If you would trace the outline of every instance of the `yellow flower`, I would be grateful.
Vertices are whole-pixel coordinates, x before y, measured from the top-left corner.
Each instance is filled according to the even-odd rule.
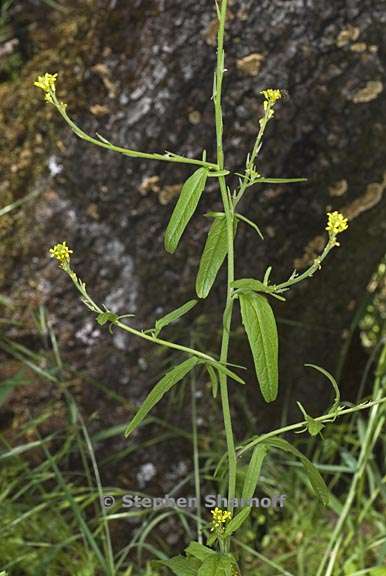
[[[62,268],[70,263],[70,257],[73,252],[66,244],[66,242],[62,242],[64,243],[59,243],[49,250],[50,255],[57,260]]]
[[[232,513],[228,511],[224,511],[217,507],[215,509],[211,511],[212,517],[213,517],[211,525],[211,531],[215,531],[222,532],[224,531],[224,524],[229,521],[232,517]]]
[[[348,220],[338,211],[327,213],[328,217],[328,223],[326,229],[329,233],[329,235],[334,237],[348,228]]]
[[[281,91],[278,89],[268,89],[261,92],[261,94],[263,94],[266,100],[270,105],[274,105],[275,104],[277,100],[281,99],[282,95]]]
[[[52,95],[55,94],[55,85],[58,74],[57,73],[53,74],[46,73],[42,76],[39,76],[37,80],[34,83],[35,86],[41,89],[45,92],[45,102],[53,103]]]

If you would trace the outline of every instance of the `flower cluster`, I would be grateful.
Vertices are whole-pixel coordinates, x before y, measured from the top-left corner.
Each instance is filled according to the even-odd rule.
[[[62,243],[59,243],[49,250],[50,255],[57,260],[62,268],[69,265],[71,254],[74,252],[66,245],[66,241]]]
[[[262,124],[273,118],[274,114],[274,107],[276,103],[282,96],[281,90],[275,89],[268,89],[261,92],[261,93],[265,98],[264,103],[265,119],[261,119],[260,122]]]
[[[269,104],[273,106],[277,101],[277,100],[281,99],[282,95],[281,91],[278,89],[268,89],[261,92],[261,94],[263,94],[266,100]]]
[[[57,79],[58,73],[52,74],[46,73],[42,76],[39,76],[37,80],[34,83],[35,86],[39,88],[45,92],[45,101],[49,103],[53,103],[53,96],[55,93],[55,84]]]
[[[336,236],[344,231],[348,228],[348,220],[338,211],[327,213],[328,217],[328,223],[325,229],[328,231],[330,238],[334,245],[339,246],[339,244],[336,240]]]
[[[228,511],[224,511],[217,507],[211,511],[212,517],[213,517],[211,525],[211,531],[224,532],[224,525],[232,518],[232,514]]]

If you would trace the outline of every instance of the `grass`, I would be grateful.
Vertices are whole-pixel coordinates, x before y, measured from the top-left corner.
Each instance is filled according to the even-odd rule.
[[[100,501],[104,494],[114,495],[118,502],[125,490],[116,486],[102,486],[103,471],[120,466],[150,448],[166,451],[171,444],[184,445],[188,457],[194,456],[194,469],[188,471],[169,494],[173,496],[226,492],[222,478],[214,479],[216,463],[225,449],[225,439],[212,434],[216,427],[211,421],[181,428],[169,422],[168,416],[185,404],[184,394],[192,397],[192,423],[196,423],[204,407],[201,400],[202,380],[184,385],[169,399],[163,418],[147,418],[139,441],[106,453],[102,446],[123,435],[124,423],[95,431],[96,413],[86,423],[73,391],[73,381],[88,378],[65,365],[44,308],[39,308],[35,318],[36,331],[41,344],[37,352],[6,338],[7,318],[3,318],[0,347],[6,356],[17,361],[20,368],[16,374],[1,381],[0,405],[5,406],[12,391],[24,386],[49,388],[52,398],[37,412],[32,413],[11,431],[0,433],[0,568],[15,576],[65,575],[88,576],[158,576],[149,563],[149,558],[166,559],[173,551],[164,534],[174,534],[176,547],[181,549],[198,531],[206,541],[208,512],[205,508],[198,512],[179,509],[138,510],[116,507],[106,510]],[[264,466],[258,495],[288,494],[284,511],[255,509],[236,541],[243,576],[303,576],[316,575],[324,554],[326,561],[319,576],[386,576],[386,540],[384,524],[386,481],[382,467],[384,452],[382,441],[386,408],[377,406],[368,411],[355,413],[331,424],[323,431],[325,439],[322,445],[303,435],[296,441],[326,476],[334,497],[328,508],[322,508],[309,489],[301,467],[277,453],[269,457]],[[352,330],[361,327],[363,342],[369,347],[369,360],[360,383],[360,394],[371,389],[371,395],[361,399],[376,399],[386,387],[386,352],[384,306],[385,269],[382,263],[371,283],[371,300],[353,323]],[[127,410],[129,402],[99,382],[92,382],[106,397],[106,401]],[[254,422],[247,404],[239,402],[238,409],[250,427],[246,434],[253,432]],[[146,433],[146,427],[155,425],[161,432],[155,437]],[[0,301],[6,313],[12,304],[7,298]],[[329,569],[331,554],[336,560],[336,569]],[[52,418],[59,418],[61,425],[53,425]]]

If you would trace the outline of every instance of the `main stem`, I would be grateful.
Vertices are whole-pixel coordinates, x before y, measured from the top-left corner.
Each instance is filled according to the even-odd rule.
[[[225,363],[228,361],[229,342],[233,305],[233,291],[231,284],[234,279],[234,209],[228,193],[225,178],[220,175],[219,182],[226,220],[227,232],[227,285],[226,312],[224,316],[220,360]],[[224,71],[224,35],[227,7],[227,0],[222,0],[219,18],[217,53],[217,62],[214,99],[217,143],[217,162],[219,171],[224,169],[223,135],[222,100],[222,86]],[[228,456],[228,510],[232,512],[235,494],[237,465],[229,401],[227,378],[226,374],[220,374],[220,390]]]

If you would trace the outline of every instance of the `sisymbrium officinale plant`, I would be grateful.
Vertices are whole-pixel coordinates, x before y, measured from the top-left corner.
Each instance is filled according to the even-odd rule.
[[[229,361],[229,347],[234,307],[239,305],[243,325],[250,347],[260,392],[267,404],[277,398],[279,382],[278,363],[279,346],[275,316],[271,304],[272,299],[285,300],[285,293],[317,272],[330,251],[339,245],[337,237],[348,228],[347,219],[339,212],[329,212],[326,228],[327,236],[324,252],[303,273],[293,272],[290,278],[278,284],[270,283],[270,266],[262,279],[235,277],[235,240],[240,226],[250,226],[255,230],[259,241],[264,239],[258,226],[239,211],[240,200],[253,188],[266,184],[304,183],[305,179],[270,178],[260,174],[257,165],[267,127],[274,118],[276,106],[283,96],[280,89],[267,89],[262,91],[264,113],[258,122],[256,142],[246,159],[243,171],[234,173],[238,178],[238,186],[233,191],[228,184],[229,177],[233,175],[225,163],[223,145],[222,89],[225,69],[224,38],[227,10],[227,0],[216,2],[218,23],[217,60],[213,88],[214,117],[216,138],[216,158],[209,162],[204,151],[201,158],[194,159],[172,153],[146,153],[117,146],[98,134],[94,138],[83,131],[68,114],[67,105],[58,98],[56,90],[57,74],[43,74],[34,84],[44,92],[45,101],[55,107],[64,120],[78,137],[95,145],[131,157],[187,165],[192,171],[181,190],[164,235],[164,246],[166,251],[173,254],[187,233],[189,223],[197,208],[209,178],[216,178],[222,202],[222,212],[209,212],[212,221],[202,253],[195,283],[196,297],[158,319],[151,330],[140,330],[129,325],[130,314],[120,316],[94,301],[83,282],[71,267],[72,250],[63,242],[57,244],[49,251],[75,285],[83,302],[95,316],[99,325],[111,325],[154,344],[180,352],[183,360],[166,373],[153,388],[127,426],[124,436],[128,438],[166,393],[198,367],[206,369],[212,385],[213,396],[220,395],[227,449],[225,459],[228,481],[227,510],[214,509],[207,531],[207,547],[200,541],[191,542],[182,555],[160,562],[178,576],[228,576],[240,574],[236,559],[231,550],[231,538],[247,519],[252,507],[248,503],[255,493],[262,464],[268,452],[272,449],[283,451],[297,458],[302,465],[316,496],[326,505],[329,498],[329,491],[321,475],[311,462],[291,444],[280,437],[288,430],[307,431],[315,437],[326,424],[347,411],[340,404],[339,388],[333,376],[319,366],[307,365],[323,374],[332,385],[335,393],[334,403],[325,414],[316,418],[311,417],[299,403],[304,419],[299,423],[274,430],[246,441],[236,449],[233,432],[228,389],[229,380],[245,383]],[[164,328],[191,311],[210,293],[220,269],[227,263],[226,301],[224,305],[220,351],[218,355],[166,340],[161,334]],[[236,493],[237,459],[247,452],[251,454],[241,494]],[[241,496],[246,504],[236,511],[236,496]],[[368,408],[370,402],[354,409]]]

